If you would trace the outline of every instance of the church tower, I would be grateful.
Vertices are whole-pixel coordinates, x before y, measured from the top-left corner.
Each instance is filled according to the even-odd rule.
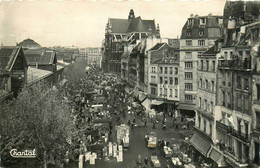
[[[129,13],[128,20],[130,23],[131,21],[131,20],[135,18],[134,12],[132,8]]]

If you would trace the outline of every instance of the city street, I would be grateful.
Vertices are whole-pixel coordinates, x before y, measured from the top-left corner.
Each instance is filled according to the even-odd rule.
[[[108,141],[113,143],[117,142],[116,137],[116,126],[122,124],[128,124],[129,120],[132,123],[135,117],[135,125],[133,129],[131,124],[130,126],[131,130],[130,131],[130,145],[128,148],[124,148],[123,153],[123,162],[117,162],[116,158],[112,157],[107,157],[110,159],[105,159],[105,157],[97,158],[94,165],[90,165],[90,161],[84,162],[82,167],[105,168],[118,168],[127,167],[131,168],[140,166],[136,163],[139,154],[142,159],[142,165],[144,165],[144,160],[146,156],[149,160],[147,167],[152,167],[151,162],[151,155],[155,153],[160,161],[162,167],[166,167],[168,162],[166,157],[165,159],[163,154],[163,150],[158,147],[158,143],[156,148],[148,148],[147,143],[145,139],[145,135],[152,133],[150,132],[155,132],[157,137],[157,143],[161,140],[165,140],[166,141],[171,142],[172,139],[177,140],[181,139],[179,132],[175,130],[172,126],[172,122],[173,118],[167,115],[166,116],[166,128],[164,131],[162,121],[163,121],[163,117],[162,113],[158,113],[156,118],[157,122],[155,125],[155,130],[153,127],[153,120],[148,119],[146,126],[143,119],[146,118],[147,120],[147,116],[138,115],[134,112],[135,113],[129,113],[131,110],[125,115],[121,112],[123,109],[121,105],[126,106],[131,106],[129,102],[121,102],[118,94],[111,92],[112,94],[110,95],[111,99],[115,100],[115,102],[111,101],[110,105],[114,105],[112,104],[115,103],[121,106],[114,108],[120,113],[115,115],[115,114],[111,116],[113,125],[112,133]],[[74,168],[78,167],[78,162],[73,162],[66,167]],[[128,95],[128,100],[133,98],[134,95]],[[183,132],[190,132],[190,130],[180,130]],[[118,116],[120,116],[120,120],[118,122]],[[141,105],[140,103],[137,104]]]
[[[152,123],[147,123],[147,127],[143,127],[143,124],[140,118],[136,118],[136,121],[137,125],[142,125],[142,126],[131,129],[130,136],[130,146],[129,148],[124,150],[123,158],[123,162],[119,163],[116,162],[116,159],[113,158],[113,159],[106,161],[103,159],[97,159],[95,165],[89,165],[89,160],[88,162],[84,162],[84,167],[101,168],[121,168],[125,166],[131,168],[135,166],[136,166],[136,161],[139,154],[140,154],[144,163],[144,158],[148,156],[150,162],[150,156],[155,152],[156,152],[158,156],[160,156],[161,152],[158,148],[154,149],[150,149],[147,147],[147,143],[145,141],[145,135],[150,133],[151,132],[156,132],[157,135],[159,139],[166,139],[168,140],[172,138],[179,138],[179,134],[171,128],[167,128],[166,130],[162,130],[162,124],[160,123],[157,124],[155,129],[152,128]],[[163,167],[167,166],[167,160],[165,157],[158,157]],[[115,142],[116,140],[116,136],[114,130],[111,136],[112,141]],[[151,163],[149,162],[148,167],[151,167]],[[124,119],[126,120],[122,123],[127,123],[127,119]],[[75,168],[77,167],[77,163],[75,163]],[[132,118],[131,114],[128,118]],[[166,125],[170,125],[169,121]],[[170,118],[166,119],[170,121]]]

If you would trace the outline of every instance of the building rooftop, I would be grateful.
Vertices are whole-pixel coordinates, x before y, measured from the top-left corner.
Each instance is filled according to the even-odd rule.
[[[173,57],[165,57],[157,60],[155,60],[150,63],[155,64],[168,64],[179,63],[179,60],[177,58]]]
[[[30,50],[25,50],[24,52],[26,60],[29,66],[30,65],[36,65],[36,63],[39,65],[46,65],[53,64],[53,62],[54,62],[56,58],[56,54],[55,51],[47,49],[28,49]]]
[[[0,71],[10,71],[17,56],[21,49],[21,47],[17,47],[11,46],[9,47],[5,46],[0,48]]]
[[[130,17],[132,18],[127,19],[109,18],[107,26],[108,29],[111,29],[111,33],[122,33],[124,34],[130,32],[152,32],[154,35],[156,32],[155,20],[142,20],[140,16],[138,17],[134,17],[134,15]],[[131,10],[132,12],[134,11],[132,10]]]
[[[36,42],[33,40],[29,38],[27,39],[26,39],[19,43],[18,46],[21,46],[27,48],[33,47],[34,48],[41,48],[41,45]]]
[[[185,24],[182,29],[181,39],[194,39],[213,38],[217,38],[221,37],[220,27],[221,29],[223,25],[223,16],[209,15],[207,16],[197,16],[188,18],[187,22]],[[201,19],[203,19],[204,23],[201,22]],[[203,31],[203,35],[199,33]]]
[[[52,75],[53,73],[53,72],[45,70],[34,68],[29,66],[27,73],[27,79],[28,83],[31,83],[36,82],[47,77],[48,76]]]
[[[109,20],[112,27],[112,32],[115,33],[126,33],[128,29],[129,23],[128,19],[124,19],[110,18]]]
[[[149,51],[155,50],[159,50],[162,46],[166,44],[167,43],[157,43],[156,45],[152,47]]]
[[[142,20],[140,16],[139,17],[132,19],[129,26],[127,30],[127,32],[147,32],[151,31],[153,33],[157,32],[156,31],[155,24],[154,20]]]

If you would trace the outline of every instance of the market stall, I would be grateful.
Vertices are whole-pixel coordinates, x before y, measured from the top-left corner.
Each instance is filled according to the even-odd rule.
[[[130,127],[128,125],[122,124],[118,126],[117,127],[117,131],[116,129],[117,133],[117,142],[120,143],[118,144],[123,143],[123,147],[129,147],[129,143]]]

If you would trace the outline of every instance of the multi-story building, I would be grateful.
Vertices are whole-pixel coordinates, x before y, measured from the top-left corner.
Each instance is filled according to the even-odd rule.
[[[101,48],[97,47],[96,48],[92,47],[94,48],[86,48],[86,52],[87,60],[89,65],[96,65],[96,66],[101,68],[102,57]]]
[[[219,107],[219,113],[221,114],[221,118],[216,120],[216,144],[218,151],[225,157],[225,161],[232,167],[248,167],[259,166],[259,138],[257,135],[257,129],[256,125],[258,120],[257,115],[258,106],[255,103],[257,92],[257,76],[253,75],[255,70],[257,73],[258,62],[256,61],[259,54],[259,21],[256,16],[259,16],[260,3],[240,1],[234,2],[227,1],[224,11],[225,36],[224,45],[221,50],[221,56],[218,61],[217,90],[217,104]],[[240,10],[237,12],[230,10],[233,6]],[[254,52],[254,47],[258,48],[256,52]]]
[[[80,58],[86,60],[87,60],[87,49],[85,48],[79,48],[79,53],[78,58]]]
[[[178,78],[179,60],[178,55],[175,50],[173,50],[170,46],[165,43],[159,43],[153,47],[150,51],[154,51],[154,53],[152,53],[149,74],[149,83],[148,87],[149,92],[148,92],[152,101],[151,102],[151,106],[157,106],[158,110],[161,110],[165,112],[171,112],[175,111],[177,104],[178,106],[179,98],[179,82]]]
[[[219,154],[215,147],[216,142],[217,144],[216,133],[216,121],[221,120],[221,115],[219,111],[219,106],[217,106],[217,90],[218,80],[217,76],[218,58],[220,57],[220,53],[221,47],[225,39],[221,38],[215,41],[215,45],[204,52],[198,56],[198,62],[197,79],[198,77],[197,86],[197,94],[196,113],[194,130],[194,134],[191,141],[192,145],[203,155],[210,158],[214,161],[214,167],[220,167],[227,166],[224,160],[223,156],[216,159],[215,154]],[[189,83],[185,83],[185,90],[191,90],[193,85]],[[192,62],[185,62],[185,68],[192,68]],[[198,142],[203,142],[203,144]]]
[[[180,42],[180,62],[179,77],[180,83],[183,83],[183,85],[180,85],[180,103],[179,107],[180,112],[184,115],[194,116],[194,109],[196,104],[197,86],[197,71],[198,67],[197,65],[198,57],[202,52],[206,51],[209,47],[214,45],[214,41],[221,37],[222,33],[223,17],[221,16],[213,16],[211,13],[207,16],[193,16],[192,14],[183,27]]]
[[[122,61],[123,68],[122,69],[122,77],[124,80],[124,74],[128,74],[127,79],[127,80],[133,88],[134,87],[135,87],[144,92],[148,93],[148,74],[150,62],[150,54],[148,54],[152,51],[148,51],[152,48],[158,43],[159,43],[163,40],[152,35],[149,35],[146,39],[142,39],[137,45],[134,45],[134,48],[130,50],[131,52],[126,51],[123,55],[124,57],[128,53],[129,56],[124,58],[124,60],[128,60],[128,61],[127,65],[126,63]],[[128,66],[128,69],[124,68]]]
[[[255,168],[260,166],[260,65],[260,47],[259,49],[260,38],[259,34],[260,30],[260,22],[256,23],[258,24],[251,25],[247,25],[249,26],[247,27],[251,29],[252,34],[251,38],[253,42],[251,46],[252,62],[253,73],[252,80],[252,118],[251,116],[252,122],[252,136],[251,145],[252,147],[250,153],[254,153],[256,157],[252,157],[251,159]]]
[[[134,11],[130,10],[129,14],[128,19],[121,19],[109,18],[106,28],[105,40],[104,45],[104,57],[102,61],[102,65],[104,72],[111,72],[115,73],[120,74],[121,70],[121,57],[124,51],[128,51],[132,50],[134,45],[138,44],[138,42],[142,39],[144,39],[150,34],[156,35],[158,37],[160,36],[159,29],[156,29],[154,20],[144,20],[139,16],[140,17],[135,17]]]

